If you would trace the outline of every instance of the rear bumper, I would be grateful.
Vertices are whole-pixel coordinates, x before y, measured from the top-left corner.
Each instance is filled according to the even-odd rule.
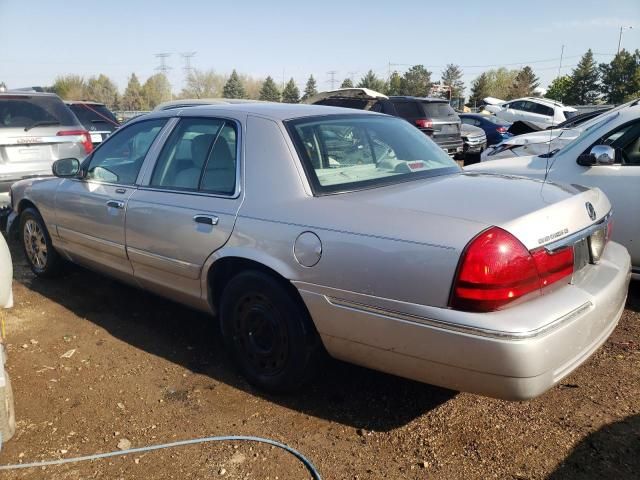
[[[456,390],[511,400],[526,400],[540,395],[560,381],[590,357],[598,347],[604,343],[616,326],[624,308],[630,276],[630,260],[625,248],[612,242],[608,245],[602,260],[576,285],[568,285],[541,297],[492,314],[477,314],[405,304],[396,301],[394,308],[374,306],[375,297],[346,298],[350,292],[320,292],[303,284],[298,287],[329,353],[336,358],[408,378]],[[532,330],[522,329],[523,320],[531,319]],[[508,329],[516,325],[520,326],[518,330]]]

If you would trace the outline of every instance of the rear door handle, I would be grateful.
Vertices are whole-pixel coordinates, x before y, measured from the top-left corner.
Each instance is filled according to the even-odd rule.
[[[197,223],[204,224],[213,226],[218,224],[219,219],[217,216],[207,215],[194,215],[193,220]]]
[[[106,203],[107,207],[119,209],[123,209],[125,205],[126,204],[122,201],[118,200],[108,200]]]

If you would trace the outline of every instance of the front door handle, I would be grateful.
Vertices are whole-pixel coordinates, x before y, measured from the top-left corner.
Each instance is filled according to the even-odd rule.
[[[218,224],[219,219],[217,216],[207,215],[194,215],[193,220],[197,223],[204,224],[213,226]]]
[[[108,200],[106,203],[107,207],[108,207],[119,209],[123,209],[125,205],[126,204],[122,201],[118,200]]]

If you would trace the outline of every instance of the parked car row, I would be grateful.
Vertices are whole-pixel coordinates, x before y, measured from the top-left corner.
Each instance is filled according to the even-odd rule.
[[[527,399],[541,394],[583,363],[609,337],[624,310],[631,265],[628,251],[611,239],[613,211],[609,199],[598,188],[462,170],[426,130],[439,124],[441,137],[459,130],[460,122],[441,100],[404,97],[345,97],[323,98],[318,106],[265,103],[224,104],[164,109],[129,121],[83,159],[61,158],[52,165],[55,177],[23,179],[12,186],[8,230],[18,234],[31,269],[41,277],[54,277],[69,260],[218,316],[223,337],[240,370],[252,384],[270,391],[289,391],[313,379],[324,350],[336,358],[431,384],[507,399]],[[589,136],[574,147],[600,161],[613,150],[602,151],[601,139]],[[328,102],[372,104],[356,110],[321,105]],[[563,154],[546,158],[550,171]],[[399,115],[410,108],[418,117]],[[397,115],[379,115],[387,107]],[[635,149],[622,151],[630,160]],[[537,170],[546,161],[535,160]]]
[[[9,204],[8,194],[11,184],[20,179],[51,174],[51,165],[56,159],[72,157],[82,159],[118,125],[115,119],[102,104],[86,102],[68,102],[67,106],[56,94],[20,90],[0,92],[0,208]],[[101,126],[97,131],[96,126]]]

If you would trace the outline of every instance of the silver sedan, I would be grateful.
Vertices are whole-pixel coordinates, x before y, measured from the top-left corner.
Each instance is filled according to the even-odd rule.
[[[48,277],[59,273],[65,261],[75,262],[219,317],[223,337],[243,374],[255,385],[274,392],[294,389],[312,378],[325,351],[335,358],[432,384],[507,399],[527,399],[542,394],[586,360],[610,335],[622,314],[630,275],[629,255],[623,247],[611,241],[611,204],[600,190],[497,175],[465,173],[425,135],[400,118],[323,106],[264,104],[199,106],[158,112],[133,120],[115,133],[82,162],[66,158],[53,165],[56,178],[26,180],[13,185],[10,227],[15,225],[34,273]]]

